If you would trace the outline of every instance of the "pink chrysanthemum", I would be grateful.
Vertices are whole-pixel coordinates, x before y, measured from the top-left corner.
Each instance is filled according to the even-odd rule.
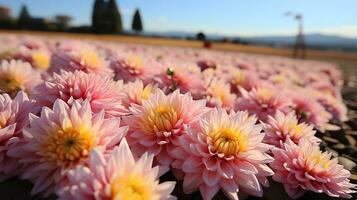
[[[258,80],[256,76],[253,74],[255,74],[253,70],[241,70],[237,68],[228,68],[229,72],[227,75],[228,75],[228,81],[230,84],[233,92],[238,94],[239,93],[239,87],[241,87],[248,91],[249,91],[254,87],[258,86],[259,81]]]
[[[132,200],[140,199],[151,200],[162,200],[177,199],[169,194],[174,190],[175,182],[169,182],[159,183],[159,166],[153,167],[152,169],[153,156],[146,153],[141,156],[139,160],[135,161],[133,156],[125,139],[123,139],[118,147],[113,150],[108,157],[104,156],[100,151],[94,150],[90,153],[89,162],[87,166],[82,165],[73,170],[68,173],[69,183],[66,187],[62,188],[59,193],[60,199],[66,200],[85,199],[93,199],[104,200],[109,199]]]
[[[200,76],[199,72],[193,72],[188,69],[188,67],[174,67],[172,68],[168,68],[167,71],[163,71],[159,77],[157,77],[157,81],[159,84],[160,88],[167,90],[170,92],[175,90],[178,89],[184,93],[190,92],[194,99],[200,99],[202,96],[203,91],[204,93],[204,87],[203,82]]]
[[[317,146],[307,141],[303,141],[296,145],[295,143],[288,139],[286,143],[284,144],[282,149],[278,148],[272,150],[275,160],[270,165],[275,172],[273,178],[275,181],[283,183],[285,190],[291,198],[296,199],[302,196],[307,191],[311,191],[319,193],[325,193],[330,196],[335,197],[350,198],[349,193],[355,192],[352,189],[356,187],[356,185],[351,184],[349,180],[350,172],[337,163],[337,158],[331,159],[331,154],[326,152],[322,153]]]
[[[12,101],[11,97],[7,94],[0,95],[0,164],[0,181],[13,176],[18,175],[20,167],[16,159],[9,158],[6,154],[8,150],[14,147],[22,136],[22,128],[28,124],[28,115],[33,109],[33,103],[29,100],[25,92],[20,91]]]
[[[22,90],[30,94],[31,94],[34,87],[41,82],[40,73],[33,69],[29,63],[25,63],[21,61],[12,60],[10,61],[2,61],[0,68],[0,93],[7,93],[14,98],[18,91]]]
[[[88,99],[90,103],[92,111],[97,113],[104,109],[106,117],[118,117],[124,115],[128,112],[121,103],[121,99],[124,97],[122,93],[122,82],[115,82],[110,77],[106,77],[96,74],[88,74],[81,71],[69,72],[61,71],[61,74],[54,73],[52,78],[37,86],[34,90],[34,97],[40,105],[52,107],[56,99],[61,99],[66,102],[70,100],[83,100]]]
[[[137,80],[134,82],[130,82],[124,85],[123,88],[123,93],[125,97],[123,97],[122,102],[123,106],[128,109],[131,104],[135,104],[140,105],[142,104],[142,101],[147,100],[152,94],[156,92],[157,88],[157,87],[151,84],[144,86],[144,84],[141,80]]]
[[[206,92],[207,93],[205,97],[207,100],[207,105],[210,107],[215,107],[217,106],[222,107],[228,110],[233,109],[235,104],[236,96],[232,94],[230,89],[230,85],[226,83],[223,79],[212,79],[207,87]]]
[[[205,106],[205,100],[194,101],[189,94],[180,94],[178,90],[166,96],[162,91],[158,89],[155,94],[151,95],[146,101],[142,102],[142,105],[135,105],[134,103],[130,109],[132,115],[123,117],[125,122],[130,128],[127,138],[130,145],[136,155],[140,155],[147,151],[154,154],[157,161],[161,164],[167,166],[172,162],[172,158],[168,154],[168,152],[178,141],[179,136],[183,134],[184,125],[193,125],[198,122],[200,116],[207,112],[207,108]]]
[[[326,111],[324,107],[318,102],[316,98],[315,98],[311,96],[302,95],[305,93],[298,93],[300,94],[292,95],[292,103],[299,122],[305,122],[309,124],[311,124],[317,129],[321,131],[324,131],[327,127],[328,129],[328,123],[329,121],[332,117],[332,115]]]
[[[249,117],[247,112],[241,112],[228,114],[224,109],[214,109],[201,119],[199,128],[186,128],[187,133],[182,135],[179,140],[181,145],[170,151],[170,155],[175,158],[172,167],[184,173],[183,187],[185,193],[190,193],[198,189],[200,190],[202,197],[206,200],[212,199],[217,192],[221,189],[229,199],[238,199],[237,193],[239,190],[255,196],[262,196],[263,192],[261,185],[268,186],[267,176],[271,176],[273,172],[266,164],[274,159],[267,154],[270,146],[263,143],[264,133],[261,133],[261,125],[255,125],[257,119],[251,116]]]
[[[242,97],[237,100],[236,107],[239,110],[247,110],[251,115],[255,114],[259,120],[266,121],[269,115],[274,115],[277,110],[279,110],[285,113],[289,111],[289,103],[288,98],[280,94],[277,90],[273,88],[264,87],[259,87],[253,89],[249,92],[242,88],[240,90]]]
[[[163,66],[160,64],[149,59],[148,58],[137,55],[130,54],[125,57],[123,57],[116,55],[112,56],[110,60],[111,60],[110,67],[114,70],[115,76],[115,80],[122,80],[125,82],[131,81],[135,81],[136,79],[140,79],[146,83],[150,81],[156,75],[163,71]]]
[[[274,117],[269,116],[267,122],[264,126],[265,135],[264,142],[268,144],[274,145],[276,147],[281,147],[281,144],[285,142],[287,138],[291,139],[294,143],[298,144],[300,140],[304,139],[314,144],[318,144],[321,140],[315,136],[316,131],[313,130],[313,126],[305,123],[299,123],[294,112],[291,112],[286,115],[278,110]]]
[[[327,94],[319,92],[318,93],[316,96],[316,97],[318,101],[325,109],[327,111],[331,114],[335,120],[343,121],[347,121],[348,119],[347,113],[348,111],[346,106],[343,102],[342,98],[340,97],[336,97],[330,94]]]
[[[13,56],[13,58],[17,60],[21,60],[25,62],[29,62],[34,68],[42,70],[47,70],[50,64],[51,55],[49,51],[46,49],[40,49],[34,48],[36,49],[30,49],[26,47],[19,47],[19,49]]]
[[[20,142],[24,144],[15,148],[8,150],[8,155],[17,159],[22,166],[22,178],[29,180],[35,184],[31,193],[35,194],[40,192],[47,196],[66,184],[66,174],[68,170],[80,164],[85,163],[88,159],[88,155],[91,149],[98,148],[105,152],[113,149],[125,135],[127,127],[120,127],[120,122],[119,118],[104,119],[104,111],[93,115],[88,101],[84,101],[82,105],[76,100],[70,108],[63,100],[57,100],[54,105],[52,110],[46,107],[43,108],[40,117],[30,114],[30,123],[29,127],[23,130],[24,138]]]
[[[52,55],[50,67],[48,70],[51,74],[52,72],[58,73],[62,70],[68,71],[72,72],[78,70],[83,71],[87,73],[94,73],[99,74],[103,76],[108,76],[113,77],[114,75],[113,71],[109,67],[109,63],[101,53],[100,51],[91,46],[87,45],[81,45],[76,48],[70,49],[69,50],[65,49],[58,49],[54,51]]]

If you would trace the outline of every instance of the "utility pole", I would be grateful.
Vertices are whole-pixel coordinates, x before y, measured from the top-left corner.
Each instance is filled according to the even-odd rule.
[[[303,30],[303,17],[301,14],[288,12],[288,13],[284,14],[287,16],[292,16],[298,23],[298,30],[292,56],[295,58],[299,58],[304,59],[306,56],[306,49],[304,37]]]

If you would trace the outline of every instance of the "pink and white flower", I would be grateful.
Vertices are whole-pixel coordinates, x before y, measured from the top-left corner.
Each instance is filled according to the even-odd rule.
[[[0,181],[19,174],[20,165],[18,164],[17,160],[7,156],[7,151],[15,147],[22,136],[22,130],[28,123],[28,116],[31,111],[35,111],[33,102],[29,100],[25,92],[20,91],[12,101],[11,97],[7,94],[0,95],[0,164]]]
[[[318,144],[321,140],[315,136],[316,131],[313,130],[313,126],[305,123],[299,123],[294,112],[291,112],[286,115],[280,111],[277,111],[274,117],[269,115],[267,122],[268,123],[264,123],[264,129],[265,135],[264,142],[268,144],[274,145],[276,147],[280,147],[288,138],[292,141],[297,144],[303,139],[308,141],[314,144]]]
[[[186,127],[186,133],[179,138],[180,144],[169,154],[176,159],[172,164],[173,169],[179,170],[178,177],[183,176],[183,188],[185,193],[190,193],[196,190],[200,190],[202,197],[206,200],[212,199],[217,192],[221,189],[229,199],[238,199],[237,192],[240,191],[256,196],[262,196],[263,192],[261,184],[266,187],[269,185],[267,177],[273,175],[273,171],[266,165],[274,159],[267,154],[270,147],[269,145],[262,143],[265,134],[261,132],[262,126],[256,125],[256,117],[249,116],[247,112],[232,112],[229,114],[223,109],[214,109],[200,120],[200,126],[196,127]]]
[[[91,73],[89,74],[79,71],[71,72],[61,71],[60,74],[53,73],[53,77],[39,85],[34,90],[34,97],[40,105],[45,106],[52,107],[54,103],[57,99],[61,99],[66,102],[69,103],[74,100],[88,100],[91,106],[91,110],[96,113],[97,113],[104,109],[106,117],[119,117],[124,115],[128,112],[121,103],[121,99],[125,97],[122,93],[123,88],[121,80],[118,82],[114,81],[109,77],[104,77],[100,75]]]
[[[323,106],[318,102],[316,98],[312,96],[308,96],[308,94],[302,92],[291,96],[293,109],[295,112],[299,121],[300,122],[304,122],[310,124],[311,124],[317,129],[321,131],[325,131],[326,128],[328,128],[328,123],[332,116],[329,112],[327,112]]]
[[[273,179],[278,182],[283,183],[285,190],[291,198],[296,199],[302,196],[307,191],[312,191],[318,193],[325,193],[330,196],[334,197],[347,198],[351,197],[350,193],[355,192],[356,185],[350,183],[349,179],[350,173],[349,171],[343,168],[343,166],[338,164],[337,158],[331,159],[331,154],[326,152],[321,152],[318,146],[307,141],[301,141],[298,145],[288,139],[286,143],[281,148],[276,148],[272,150],[275,160],[270,165],[275,172]]]
[[[180,94],[178,89],[170,95],[166,95],[159,89],[145,101],[142,102],[142,105],[137,105],[133,104],[130,108],[130,113],[131,115],[123,117],[124,121],[130,127],[127,139],[135,155],[140,155],[147,151],[154,154],[156,159],[161,165],[168,166],[171,164],[172,160],[168,153],[176,144],[177,146],[179,136],[183,134],[184,126],[194,126],[202,115],[208,111],[205,105],[205,100],[194,101],[189,94]]]
[[[254,88],[249,92],[242,88],[240,88],[240,93],[243,95],[237,100],[236,107],[239,110],[247,110],[251,115],[255,114],[259,120],[266,121],[269,115],[273,115],[279,110],[285,113],[289,112],[289,98],[288,98],[280,93],[274,88],[266,87],[257,87],[259,88]]]
[[[3,60],[0,65],[0,93],[7,93],[14,98],[18,91],[22,90],[31,95],[34,87],[41,82],[40,73],[32,68],[30,64],[21,61],[13,60],[9,61]]]
[[[104,111],[93,115],[88,101],[84,101],[82,105],[76,100],[70,108],[63,100],[58,100],[54,103],[53,110],[47,107],[43,107],[40,117],[30,114],[30,126],[23,129],[23,137],[20,142],[23,144],[8,150],[8,155],[17,160],[22,166],[22,172],[21,177],[30,181],[34,184],[31,194],[43,193],[45,197],[67,184],[66,176],[68,171],[78,165],[88,161],[88,155],[91,149],[97,148],[104,152],[111,151],[120,141],[126,135],[127,127],[120,127],[120,122],[119,118],[104,119]]]
[[[69,182],[66,187],[62,188],[58,193],[61,199],[65,200],[86,199],[96,199],[101,200],[112,199],[131,200],[136,199],[159,200],[164,200],[177,199],[169,194],[174,190],[175,182],[167,182],[159,183],[159,166],[153,167],[152,169],[153,155],[145,153],[136,162],[125,139],[123,139],[118,147],[116,147],[108,156],[104,155],[99,151],[95,149],[91,151],[87,165],[79,165],[68,173]]]
[[[145,87],[144,84],[141,80],[137,80],[134,82],[130,82],[124,85],[123,88],[123,92],[124,96],[122,100],[122,103],[125,108],[129,109],[129,108],[131,104],[142,105],[142,102],[148,99],[152,94],[156,92],[157,88],[156,85],[148,84]]]
[[[58,73],[62,70],[66,71],[71,72],[78,70],[88,73],[95,73],[104,76],[108,76],[113,77],[114,75],[113,71],[109,67],[109,63],[103,55],[93,47],[88,45],[79,44],[76,48],[70,49],[64,48],[59,48],[53,52],[51,60],[50,68],[47,70],[51,73]]]

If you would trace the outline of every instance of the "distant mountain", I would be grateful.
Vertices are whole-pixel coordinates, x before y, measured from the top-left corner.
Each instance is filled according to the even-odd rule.
[[[306,45],[310,48],[324,49],[347,50],[357,50],[357,38],[350,38],[338,36],[321,34],[307,34],[304,36]],[[232,41],[238,39],[245,42],[263,45],[278,46],[290,46],[294,44],[295,40],[295,36],[270,36],[248,37],[239,37],[241,36],[233,37],[225,37],[224,35],[216,34],[206,34],[206,37],[211,40],[221,40],[225,38]],[[180,31],[170,31],[166,32],[145,32],[144,35],[154,35],[164,37],[189,38],[195,38],[197,33],[188,32]]]
[[[357,39],[331,35],[317,34],[308,34],[304,36],[306,44],[311,47],[319,47],[334,48],[353,49],[357,49]],[[295,40],[295,36],[264,36],[260,37],[255,37],[245,38],[248,42],[279,45],[283,46],[290,45],[294,44]]]

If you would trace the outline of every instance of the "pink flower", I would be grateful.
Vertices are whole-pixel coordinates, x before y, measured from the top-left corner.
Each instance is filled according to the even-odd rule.
[[[318,146],[307,141],[303,141],[296,145],[295,143],[288,139],[281,149],[279,148],[272,149],[275,160],[270,165],[275,172],[273,178],[275,181],[283,183],[285,190],[291,198],[296,199],[302,196],[307,191],[311,191],[319,193],[325,193],[330,196],[335,197],[349,198],[352,196],[348,194],[354,192],[353,189],[357,186],[349,182],[350,171],[343,169],[343,166],[338,164],[337,158],[331,159],[331,154],[326,152],[322,153],[319,149]]]
[[[228,76],[228,81],[230,84],[233,92],[239,94],[239,88],[241,87],[248,91],[249,91],[255,87],[258,86],[259,81],[255,74],[255,71],[253,70],[242,70],[235,67],[230,67],[232,68],[228,68],[228,73],[226,73],[226,76]]]
[[[277,110],[279,110],[285,113],[289,111],[289,99],[281,94],[276,89],[268,87],[259,87],[253,89],[249,92],[242,88],[240,90],[242,97],[237,100],[236,108],[239,110],[247,110],[251,115],[255,114],[259,120],[266,121],[269,115],[274,115]]]
[[[348,112],[346,105],[343,103],[343,99],[340,97],[336,97],[330,94],[322,93],[323,92],[318,92],[316,95],[316,97],[318,101],[325,109],[327,111],[333,116],[333,119],[338,120],[343,122],[348,120],[347,112]]]
[[[122,82],[115,82],[110,77],[106,77],[96,74],[88,74],[81,71],[69,72],[61,71],[60,74],[53,73],[53,77],[39,85],[34,90],[34,97],[40,105],[51,107],[57,99],[61,99],[66,102],[74,100],[88,100],[91,106],[91,110],[96,113],[97,113],[104,109],[106,117],[118,117],[124,115],[128,112],[121,103],[121,99],[124,98],[122,91]]]
[[[22,90],[27,93],[31,94],[34,87],[41,82],[40,73],[32,68],[30,64],[15,60],[9,61],[2,61],[0,67],[0,93],[7,93],[14,98],[18,91]]]
[[[173,159],[167,154],[173,146],[178,143],[179,136],[183,134],[184,125],[193,125],[198,122],[200,116],[207,112],[207,108],[205,106],[205,100],[194,101],[189,94],[180,94],[178,90],[166,96],[159,88],[154,94],[150,96],[147,100],[142,102],[142,105],[131,104],[130,111],[131,115],[123,117],[124,121],[130,127],[127,139],[134,152],[135,155],[141,155],[146,151],[154,154],[157,161],[162,165],[169,166]]]
[[[280,148],[282,144],[287,140],[287,138],[291,139],[293,142],[297,144],[303,139],[315,144],[318,144],[321,140],[315,136],[316,131],[313,130],[313,126],[305,123],[299,123],[294,112],[291,112],[286,115],[280,111],[277,111],[274,117],[269,116],[267,122],[264,126],[265,135],[264,142],[268,144],[274,145],[276,147]]]
[[[237,192],[240,191],[256,196],[262,196],[263,192],[261,185],[268,186],[267,176],[271,176],[273,172],[266,164],[274,160],[267,153],[270,146],[263,143],[264,133],[261,133],[261,125],[256,125],[256,117],[248,116],[248,112],[232,112],[229,114],[223,109],[214,109],[200,120],[200,126],[193,128],[186,128],[187,132],[180,137],[180,146],[175,147],[169,154],[175,159],[171,166],[183,173],[183,187],[185,193],[190,193],[198,189],[200,190],[202,197],[206,200],[212,199],[217,192],[221,189],[229,199],[238,199]]]
[[[323,131],[328,127],[328,123],[329,121],[332,117],[332,115],[326,111],[322,105],[317,101],[317,99],[312,96],[310,96],[306,93],[302,92],[295,94],[292,95],[293,110],[294,109],[296,114],[299,121],[300,122],[305,122],[309,124],[311,124],[317,129],[321,131]]]
[[[120,127],[120,122],[119,118],[104,119],[104,111],[93,115],[88,101],[84,101],[82,105],[76,100],[70,108],[63,100],[58,100],[54,103],[53,110],[43,107],[40,117],[30,114],[30,124],[28,128],[24,128],[23,133],[24,137],[21,142],[24,144],[8,150],[8,155],[17,160],[22,166],[22,178],[29,180],[34,184],[31,194],[42,193],[47,196],[66,184],[66,175],[69,169],[73,168],[78,165],[84,163],[88,160],[88,155],[91,149],[98,148],[104,152],[112,150],[120,141],[126,133],[127,127]]]
[[[155,79],[159,83],[159,87],[169,92],[173,91],[177,89],[181,89],[179,90],[184,93],[190,92],[194,98],[195,99],[201,99],[204,88],[203,82],[200,76],[200,72],[194,72],[189,70],[188,67],[175,67],[171,68],[168,68],[167,71],[163,71],[160,75],[160,76]]]
[[[123,80],[124,82],[133,81],[139,79],[146,83],[150,82],[153,77],[159,73],[164,70],[162,65],[147,57],[137,55],[129,54],[123,57],[117,55],[113,55],[110,60],[111,60],[110,66],[114,71],[116,80]]]
[[[122,102],[125,108],[129,108],[131,104],[143,105],[142,104],[143,101],[148,99],[152,94],[156,92],[157,88],[157,87],[151,84],[144,86],[144,84],[141,80],[137,80],[134,82],[130,82],[124,85],[123,88],[123,93],[125,97],[123,97]]]
[[[23,62],[29,62],[32,66],[34,68],[42,70],[47,70],[50,64],[51,55],[49,51],[50,50],[48,50],[44,48],[38,49],[39,48],[30,49],[26,47],[20,46],[18,51],[14,53],[13,58],[13,59],[25,61]]]
[[[82,45],[84,44],[76,46],[78,47],[72,49],[60,48],[53,52],[51,60],[50,68],[47,70],[51,73],[59,73],[62,69],[69,72],[73,72],[77,70],[83,71],[87,73],[94,73],[99,74],[103,76],[107,76],[114,77],[113,71],[109,67],[109,63],[101,53],[101,52],[97,50],[93,47],[88,45]]]
[[[13,159],[7,156],[7,151],[15,146],[20,138],[22,138],[22,130],[28,123],[28,115],[33,109],[33,103],[29,100],[25,92],[20,91],[13,100],[12,100],[8,94],[4,94],[0,95],[0,164],[0,181],[16,175],[19,173],[19,169],[20,167],[16,159]]]
[[[153,156],[146,153],[141,156],[139,160],[135,161],[133,156],[125,139],[123,139],[118,147],[117,147],[107,156],[103,155],[99,150],[92,150],[90,154],[88,165],[79,165],[68,173],[69,182],[66,187],[62,188],[58,193],[61,199],[65,200],[86,199],[96,199],[100,200],[113,199],[129,200],[138,199],[156,200],[177,199],[169,194],[174,190],[175,182],[169,182],[159,183],[159,167],[157,166],[152,168]]]
[[[207,105],[210,107],[215,107],[217,106],[222,107],[228,110],[233,109],[235,104],[236,97],[235,95],[231,93],[230,86],[229,84],[225,83],[225,81],[221,79],[218,79],[214,78],[214,79],[210,81],[208,87],[207,85],[206,93],[207,93],[205,97],[207,100]]]

